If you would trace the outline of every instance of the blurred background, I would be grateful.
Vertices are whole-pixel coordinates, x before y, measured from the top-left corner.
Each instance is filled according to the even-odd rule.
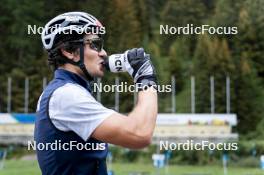
[[[109,54],[122,53],[129,48],[142,47],[150,54],[158,74],[159,84],[164,85],[171,85],[173,91],[159,93],[159,118],[153,139],[153,144],[144,150],[132,150],[111,146],[108,158],[108,169],[115,174],[159,174],[184,175],[205,174],[218,175],[222,174],[239,175],[259,175],[264,173],[261,169],[261,156],[264,152],[264,111],[264,58],[264,1],[260,0],[125,0],[70,0],[66,1],[58,0],[19,0],[2,0],[0,8],[0,53],[1,57],[0,68],[0,175],[23,174],[40,174],[34,152],[27,150],[27,140],[32,140],[34,125],[35,112],[37,101],[43,89],[52,78],[53,73],[47,64],[47,55],[43,48],[39,34],[28,34],[28,25],[42,27],[51,19],[59,14],[70,11],[85,11],[97,17],[106,28],[105,43],[105,49]],[[157,144],[160,139],[177,142],[192,139],[196,141],[206,139],[215,142],[238,142],[239,147],[238,151],[180,151],[164,152],[158,150]],[[238,35],[208,35],[160,34],[160,25],[179,26],[185,27],[188,23],[197,26],[205,25],[238,27]],[[133,108],[135,101],[135,93],[94,93],[95,97],[107,107],[112,108],[122,113],[127,113]],[[133,83],[130,77],[126,74],[118,74],[106,73],[105,78],[96,81],[105,84],[117,84],[121,82]],[[153,154],[165,155],[164,165],[158,165],[154,166],[152,158]]]

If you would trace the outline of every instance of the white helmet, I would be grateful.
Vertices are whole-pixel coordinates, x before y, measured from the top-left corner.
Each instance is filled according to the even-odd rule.
[[[42,42],[45,49],[48,50],[52,49],[57,44],[59,36],[63,34],[72,34],[72,32],[74,32],[78,34],[82,34],[88,30],[94,28],[95,28],[99,29],[103,27],[101,23],[93,16],[87,13],[83,12],[69,12],[57,16],[48,22],[45,26],[43,31],[41,35]]]

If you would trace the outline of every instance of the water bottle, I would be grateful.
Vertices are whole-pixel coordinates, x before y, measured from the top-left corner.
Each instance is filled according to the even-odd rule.
[[[128,71],[126,69],[126,62],[128,61],[127,56],[127,52],[126,52],[122,54],[115,54],[111,55],[106,58],[105,57],[104,65],[107,70],[110,71],[114,73],[124,72]],[[144,53],[144,56],[149,56],[149,54]]]
[[[127,59],[126,53],[122,53],[124,54],[115,54],[108,56],[110,57],[105,58],[104,64],[107,70],[115,73],[122,72],[126,72],[125,61],[126,63]]]

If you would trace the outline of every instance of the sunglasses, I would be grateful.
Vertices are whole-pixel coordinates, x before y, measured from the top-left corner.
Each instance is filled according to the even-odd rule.
[[[92,39],[83,39],[71,41],[69,42],[74,43],[78,43],[89,44],[90,48],[98,52],[102,51],[103,49],[104,40],[101,38],[94,38]]]
[[[98,52],[102,51],[103,49],[104,40],[101,38],[96,38],[92,39],[87,39],[83,40],[84,45],[85,44],[89,44],[90,48]]]

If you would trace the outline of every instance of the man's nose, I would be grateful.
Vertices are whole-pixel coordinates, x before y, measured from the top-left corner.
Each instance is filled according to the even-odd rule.
[[[98,55],[101,57],[106,57],[107,55],[106,51],[103,49],[99,52],[98,51]]]

